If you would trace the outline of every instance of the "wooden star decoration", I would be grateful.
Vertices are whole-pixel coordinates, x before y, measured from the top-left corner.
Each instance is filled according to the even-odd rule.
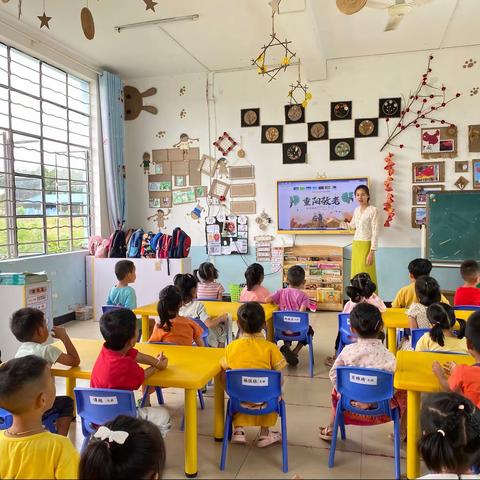
[[[269,3],[272,9],[272,12],[276,14],[279,14],[279,5],[281,1],[282,0],[271,0]]]
[[[44,11],[42,16],[37,16],[41,23],[40,25],[40,29],[44,27],[45,26],[49,29],[50,29],[49,25],[49,21],[53,18],[51,17],[46,16],[45,11]]]
[[[146,6],[145,10],[152,10],[154,13],[155,11],[155,6],[159,3],[152,0],[144,0],[144,2]]]

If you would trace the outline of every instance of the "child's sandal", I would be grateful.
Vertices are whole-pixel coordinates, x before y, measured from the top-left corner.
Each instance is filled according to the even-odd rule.
[[[332,435],[333,431],[331,427],[329,426],[325,426],[323,427],[319,427],[319,438],[326,441],[331,441],[332,439]]]
[[[257,441],[257,447],[262,448],[266,447],[270,445],[281,441],[282,439],[281,433],[279,432],[274,431],[270,431],[268,435],[262,436],[259,437]]]
[[[244,444],[246,443],[246,439],[245,430],[242,428],[236,428],[233,433],[232,436],[231,443],[234,444]]]

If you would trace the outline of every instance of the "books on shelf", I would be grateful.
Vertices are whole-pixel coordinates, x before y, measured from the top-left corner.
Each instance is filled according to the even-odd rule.
[[[38,283],[43,282],[48,280],[46,272],[30,273],[31,272],[15,273],[0,273],[0,285],[24,285]]]

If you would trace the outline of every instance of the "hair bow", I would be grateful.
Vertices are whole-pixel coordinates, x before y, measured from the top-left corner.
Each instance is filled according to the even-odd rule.
[[[123,445],[128,437],[130,433],[123,431],[113,431],[108,428],[104,426],[100,426],[94,435],[95,438],[99,438],[101,440],[108,440],[109,443],[114,442]]]

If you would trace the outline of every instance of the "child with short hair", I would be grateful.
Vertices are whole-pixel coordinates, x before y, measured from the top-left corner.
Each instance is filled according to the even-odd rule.
[[[229,325],[229,318],[228,314],[223,314],[215,318],[211,318],[206,311],[205,306],[201,302],[197,300],[197,293],[198,281],[194,275],[188,273],[186,274],[177,274],[174,278],[174,285],[179,290],[182,301],[182,305],[179,311],[180,316],[193,319],[198,318],[209,328],[208,337],[208,346],[215,347],[223,348],[226,344]]]
[[[465,335],[466,322],[464,320],[455,318],[455,310],[449,305],[441,302],[430,305],[427,310],[427,317],[431,325],[431,329],[420,338],[415,347],[415,351],[430,351],[463,353],[468,354],[468,350]],[[458,320],[460,327],[455,335],[453,331],[455,324]]]
[[[401,288],[397,293],[393,302],[392,303],[392,308],[407,308],[414,303],[418,303],[418,299],[415,288],[416,279],[422,276],[429,276],[432,269],[432,264],[429,259],[418,258],[411,261],[408,266],[410,284]],[[441,294],[441,302],[449,304],[448,300]]]
[[[457,288],[454,298],[454,306],[460,306],[465,305],[480,306],[480,288],[477,288],[477,285],[480,281],[480,267],[477,261],[473,260],[464,260],[460,267],[460,273],[464,281],[464,285]]]
[[[418,448],[427,467],[432,473],[419,478],[424,479],[448,479],[452,478],[465,479],[478,479],[479,475],[473,475],[471,471],[472,466],[477,465],[480,460],[480,414],[473,403],[467,399],[455,393],[437,393],[428,395],[423,402],[421,413],[421,429],[422,435],[418,443]]]
[[[156,323],[152,334],[149,340],[151,342],[167,342],[180,345],[191,346],[193,342],[198,346],[204,346],[204,342],[202,338],[203,328],[191,319],[180,315],[179,312],[182,305],[182,297],[178,289],[171,284],[160,291],[157,307],[158,314],[160,319],[159,323]]]
[[[100,427],[90,440],[87,446],[81,455],[79,471],[79,478],[83,480],[99,480],[161,479],[165,465],[166,453],[163,439],[157,427],[149,421],[124,415],[120,416]]]
[[[377,307],[365,302],[357,304],[350,313],[350,324],[352,332],[358,337],[357,342],[345,346],[336,359],[330,371],[329,376],[334,388],[332,392],[332,413],[329,425],[320,427],[319,437],[324,440],[330,441],[332,436],[336,407],[340,398],[340,394],[336,391],[337,367],[346,366],[381,369],[390,372],[394,372],[396,367],[395,356],[383,345],[382,340],[378,338],[379,334],[383,329],[383,322],[381,313]],[[374,416],[362,415],[350,412],[344,412],[345,424],[364,425],[371,425],[390,422],[392,418],[385,416]],[[398,405],[403,413],[406,403],[406,397],[405,392],[397,392],[392,402],[394,406]],[[361,409],[368,409],[371,405],[355,402],[354,406]]]
[[[475,358],[475,364],[471,365],[458,365],[453,362],[448,362],[442,367],[439,362],[434,362],[432,366],[432,370],[437,377],[443,390],[459,393],[473,402],[476,406],[480,408],[480,312],[475,312],[468,318],[465,330],[465,334],[467,341],[468,353]]]
[[[78,470],[79,456],[69,439],[63,436],[51,433],[45,430],[42,424],[42,417],[46,411],[52,407],[55,397],[55,385],[48,362],[44,359],[35,355],[27,356],[10,360],[0,366],[0,407],[5,409],[13,415],[13,423],[11,427],[0,432],[0,478],[29,478],[74,479],[78,478]]]
[[[142,353],[134,348],[138,334],[136,318],[132,311],[128,309],[121,308],[107,312],[100,319],[100,329],[105,342],[92,370],[90,385],[93,388],[117,389],[134,391],[140,388],[146,379],[153,375],[156,371],[167,369],[168,359],[161,352],[156,358]],[[152,421],[159,429],[164,437],[170,429],[170,415],[164,407],[145,407],[136,409],[139,417]],[[150,366],[144,370],[138,363]]]
[[[135,290],[128,284],[134,283],[136,279],[136,268],[134,263],[130,260],[120,260],[115,265],[115,274],[118,280],[118,283],[112,287],[109,293],[106,304],[111,305],[124,307],[132,310],[137,308],[137,302]]]
[[[265,304],[268,297],[269,299],[270,293],[265,287],[261,286],[264,279],[264,267],[258,263],[253,263],[247,267],[245,273],[246,285],[241,292],[240,299],[241,302],[254,301]]]
[[[218,276],[219,276],[218,271],[212,263],[208,262],[204,262],[193,272],[199,281],[197,292],[198,298],[201,299],[222,300],[222,296],[225,290],[221,283],[217,282]]]
[[[238,322],[242,333],[240,337],[228,345],[225,350],[225,356],[221,361],[221,365],[224,370],[233,369],[264,369],[281,371],[285,366],[285,360],[275,344],[266,340],[262,332],[265,327],[265,313],[263,308],[258,302],[248,302],[241,305],[238,310]],[[248,415],[241,413],[236,413],[233,418],[234,430],[232,436],[232,443],[246,444],[245,426],[259,426],[261,431],[256,445],[261,448],[281,441],[281,433],[269,429],[276,424],[277,414],[273,413],[262,415]],[[251,408],[255,408],[254,403]]]
[[[288,287],[279,290],[265,300],[268,303],[273,303],[279,305],[279,310],[290,311],[298,311],[302,312],[306,311],[309,306],[310,300],[307,294],[302,290],[305,285],[305,271],[300,265],[296,265],[289,268],[287,272],[287,279]],[[286,340],[280,349],[286,360],[289,365],[294,366],[298,365],[299,360],[298,355],[301,349],[306,345],[306,341],[298,342],[293,351],[290,348],[291,342]],[[310,325],[308,334],[314,336],[314,331]],[[287,334],[292,333],[287,331]],[[294,335],[291,339],[294,340]]]
[[[51,344],[46,344],[49,335],[47,322],[42,311],[34,308],[23,308],[16,311],[12,316],[10,324],[11,331],[19,342],[22,342],[18,350],[15,355],[15,359],[30,355],[34,355],[45,359],[51,366],[56,363],[74,367],[80,365],[80,359],[77,351],[64,327],[58,326],[54,326],[51,331],[53,338],[60,340],[64,345],[67,353],[63,353],[62,350]],[[44,413],[44,419],[55,413],[57,417],[55,424],[58,434],[67,436],[74,413],[74,406],[73,399],[67,396],[57,396],[52,407]]]

